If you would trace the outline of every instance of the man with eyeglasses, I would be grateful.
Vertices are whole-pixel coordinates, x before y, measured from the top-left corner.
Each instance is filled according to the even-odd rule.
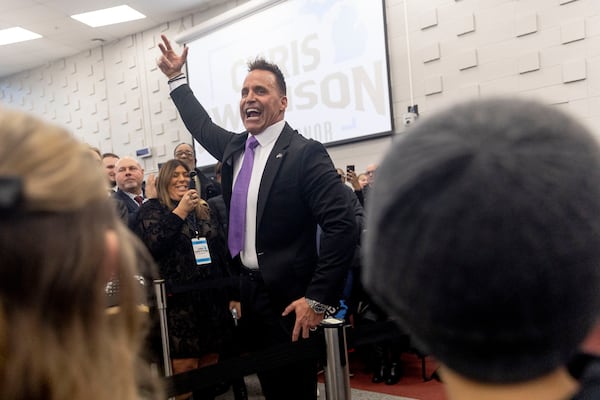
[[[196,188],[200,194],[202,199],[207,200],[210,198],[220,195],[221,193],[220,185],[209,178],[200,171],[196,166],[196,161],[195,152],[191,144],[185,143],[179,143],[174,150],[174,158],[186,164],[190,170],[196,172],[201,184],[202,188]],[[192,179],[190,183],[190,188],[195,188],[195,183]]]
[[[372,186],[374,182],[374,179],[377,168],[377,164],[369,164],[366,169],[367,181],[369,186]]]
[[[370,164],[366,167],[366,171],[364,174],[367,178],[367,184],[363,187],[354,187],[354,191],[358,199],[362,206],[366,208],[366,201],[368,194],[372,188],[374,183],[375,174],[378,166],[377,164]],[[353,171],[348,171],[348,180],[352,182],[353,180],[358,179]],[[357,185],[359,180],[356,180]]]

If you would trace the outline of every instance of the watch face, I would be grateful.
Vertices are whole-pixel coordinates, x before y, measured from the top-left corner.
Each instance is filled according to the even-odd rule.
[[[307,299],[307,302],[309,306],[315,313],[320,314],[324,313],[329,310],[328,309],[329,307],[316,301],[311,299]]]

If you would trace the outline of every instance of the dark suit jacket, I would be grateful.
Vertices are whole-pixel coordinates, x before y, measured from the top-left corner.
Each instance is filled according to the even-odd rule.
[[[261,181],[258,193],[256,247],[260,269],[266,285],[277,307],[285,307],[292,301],[304,296],[329,305],[337,305],[342,291],[357,240],[355,220],[352,209],[348,206],[347,195],[328,154],[321,143],[304,138],[286,123],[269,156]],[[236,134],[213,124],[207,113],[194,96],[188,85],[182,85],[170,93],[187,128],[198,142],[217,159],[222,161],[222,192],[228,208],[231,197],[233,177],[233,162],[243,152],[248,133]],[[320,255],[316,249],[316,227],[318,223],[322,228]]]
[[[137,213],[139,209],[139,205],[124,192],[120,189],[119,189],[111,195],[113,198],[122,204],[124,204],[127,209],[127,220],[123,221],[130,227],[132,227],[133,222]]]
[[[207,200],[221,194],[221,189],[218,183],[213,181],[205,175],[202,172],[199,168],[195,168],[195,170],[198,175],[201,187],[200,194],[202,199]],[[190,188],[195,188],[195,181],[191,180],[190,184]]]

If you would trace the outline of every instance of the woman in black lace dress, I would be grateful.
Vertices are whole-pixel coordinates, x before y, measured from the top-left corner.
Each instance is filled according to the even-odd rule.
[[[170,347],[174,374],[215,362],[222,344],[230,340],[233,326],[230,311],[230,307],[239,307],[239,303],[229,301],[228,285],[232,283],[227,268],[227,255],[225,242],[210,225],[210,211],[207,204],[194,189],[189,189],[190,178],[188,166],[177,160],[170,160],[162,166],[156,182],[157,198],[148,200],[140,207],[134,226],[135,231],[149,249],[158,265],[161,277],[165,279],[168,296],[167,311]]]

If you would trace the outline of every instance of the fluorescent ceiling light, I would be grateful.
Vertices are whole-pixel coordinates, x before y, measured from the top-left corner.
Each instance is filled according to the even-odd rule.
[[[11,28],[0,30],[0,45],[4,45],[14,43],[21,42],[29,40],[41,38],[42,36],[36,33],[27,30],[20,27]]]
[[[70,17],[92,27],[99,27],[124,22],[145,18],[146,16],[126,5],[123,5],[114,7],[90,12],[74,15]]]

